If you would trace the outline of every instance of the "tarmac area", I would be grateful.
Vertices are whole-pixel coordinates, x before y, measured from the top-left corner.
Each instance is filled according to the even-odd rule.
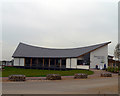
[[[97,74],[101,73],[99,71],[95,71],[95,73],[94,75],[90,75],[87,79],[73,79],[73,77],[68,77],[70,78],[65,77],[61,79],[63,80],[53,80],[55,81],[49,80],[28,80],[24,82],[2,82],[2,93],[5,94],[118,94],[118,75],[114,73],[112,77],[101,77]]]

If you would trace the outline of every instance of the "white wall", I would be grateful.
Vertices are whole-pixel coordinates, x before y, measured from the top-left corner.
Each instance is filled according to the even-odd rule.
[[[95,65],[102,66],[104,69],[104,65],[105,63],[107,68],[108,64],[108,58],[107,60],[108,56],[108,45],[107,45],[105,46],[104,46],[90,53],[90,68],[94,68],[97,66]],[[104,61],[103,63],[101,62]]]
[[[14,66],[24,66],[24,58],[14,58]]]
[[[89,69],[89,66],[87,65],[77,65],[77,69]]]

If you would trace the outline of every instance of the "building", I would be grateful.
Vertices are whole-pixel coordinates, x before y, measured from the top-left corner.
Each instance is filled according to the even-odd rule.
[[[2,61],[0,61],[0,69],[2,69]]]
[[[16,67],[27,68],[44,69],[53,69],[57,70],[74,69],[85,69],[96,68],[96,66],[97,64],[99,68],[104,68],[104,66],[105,64],[107,68],[108,66],[108,44],[112,42],[105,42],[107,43],[103,43],[90,46],[77,48],[63,49],[59,49],[45,48],[33,46],[22,43],[19,44],[12,57],[14,58],[14,65],[12,65]]]
[[[113,56],[108,55],[108,66],[111,67],[118,67],[118,66],[120,63],[120,61],[118,60],[112,59],[115,57]]]
[[[9,61],[3,60],[2,62],[2,66],[13,66],[13,60]]]

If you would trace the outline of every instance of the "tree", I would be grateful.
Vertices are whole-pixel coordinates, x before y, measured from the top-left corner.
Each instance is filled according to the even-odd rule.
[[[114,52],[115,62],[115,64],[117,59],[118,61],[118,70],[120,67],[120,63],[119,65],[120,59],[120,43],[118,43],[115,48]],[[119,73],[120,75],[120,71],[119,69]]]
[[[120,60],[120,43],[118,43],[115,48],[114,53],[114,55],[115,59]]]

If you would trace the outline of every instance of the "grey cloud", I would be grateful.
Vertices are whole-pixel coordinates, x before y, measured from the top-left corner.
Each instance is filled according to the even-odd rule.
[[[19,42],[24,42],[37,45],[39,46],[52,47],[62,48],[69,47],[77,47],[108,41],[112,40],[112,43],[109,48],[109,53],[113,55],[114,46],[116,45],[117,41],[117,10],[117,3],[106,0],[106,2],[103,1],[99,2],[82,2],[79,0],[41,0],[38,2],[33,1],[31,2],[4,2],[3,5],[3,36],[4,48],[3,52],[4,54],[3,59],[11,59],[11,56],[15,48]],[[8,51],[10,52],[8,55]]]

